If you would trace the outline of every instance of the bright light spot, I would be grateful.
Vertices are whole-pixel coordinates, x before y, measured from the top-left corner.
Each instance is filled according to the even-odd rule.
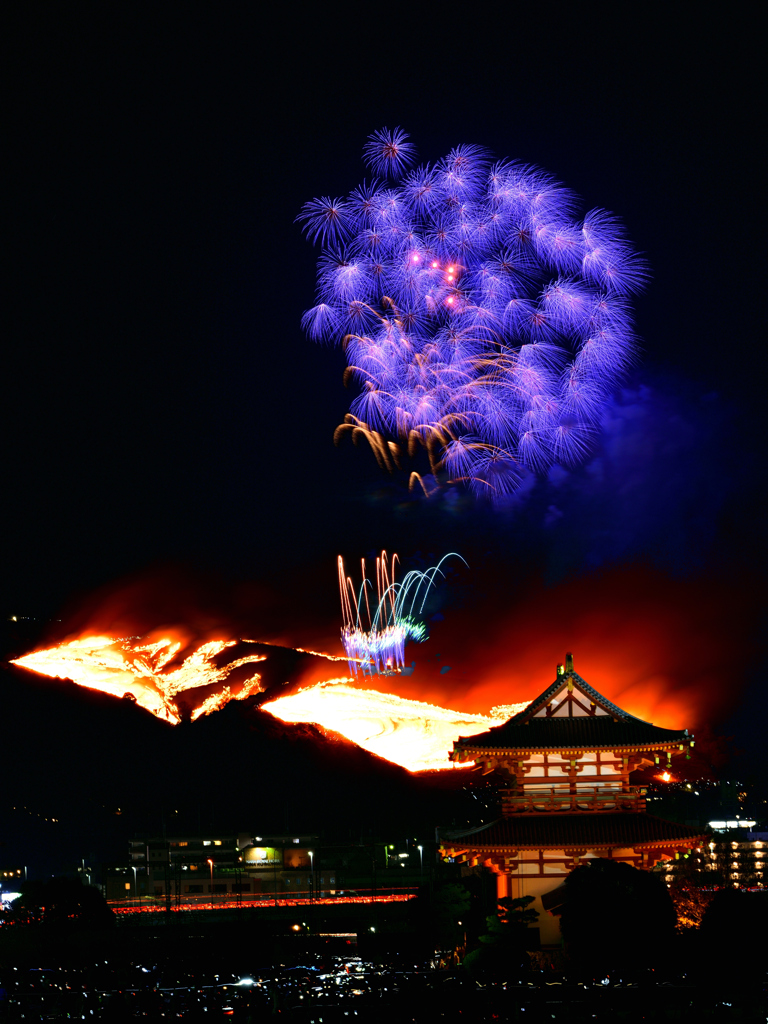
[[[432,268],[438,268],[439,265],[437,261],[434,261],[432,264]]]
[[[256,982],[251,978],[247,977],[240,980],[235,984],[244,986],[247,985],[252,985]]]
[[[412,257],[413,262],[417,262],[419,261],[419,257],[418,254],[414,254]]]

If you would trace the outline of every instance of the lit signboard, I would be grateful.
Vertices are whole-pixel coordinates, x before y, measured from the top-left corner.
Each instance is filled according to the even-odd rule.
[[[282,863],[282,854],[279,849],[271,847],[252,847],[246,849],[244,855],[245,862],[258,865],[273,865]]]

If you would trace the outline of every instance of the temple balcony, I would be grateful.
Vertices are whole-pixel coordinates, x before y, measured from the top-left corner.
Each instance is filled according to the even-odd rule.
[[[506,816],[523,813],[532,813],[587,811],[625,811],[642,812],[646,810],[646,787],[631,786],[621,789],[601,789],[579,786],[577,792],[571,792],[559,787],[538,787],[527,792],[508,791],[502,794],[502,813]]]

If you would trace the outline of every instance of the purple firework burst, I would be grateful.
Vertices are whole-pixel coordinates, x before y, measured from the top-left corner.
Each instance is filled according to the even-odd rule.
[[[460,145],[436,163],[410,170],[416,150],[401,129],[383,129],[371,135],[363,153],[371,170],[394,181],[364,183],[347,198],[320,198],[306,203],[298,218],[310,239],[324,245],[318,268],[318,303],[303,316],[302,324],[312,340],[345,343],[349,374],[362,388],[346,420],[353,435],[366,434],[381,464],[396,465],[400,448],[385,438],[397,438],[410,453],[417,444],[427,449],[434,474],[467,485],[480,497],[500,496],[515,488],[522,468],[542,472],[554,463],[571,466],[586,458],[606,401],[634,358],[636,343],[628,297],[643,286],[648,271],[613,216],[597,209],[578,220],[574,196],[542,170],[510,161],[494,162],[484,148]]]

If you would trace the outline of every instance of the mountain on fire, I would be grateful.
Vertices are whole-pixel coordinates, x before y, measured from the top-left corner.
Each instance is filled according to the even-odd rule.
[[[338,734],[314,725],[284,723],[259,707],[263,694],[228,703],[220,710],[174,727],[128,701],[64,681],[49,679],[8,664],[0,669],[5,727],[21,735],[15,762],[1,766],[7,782],[0,796],[0,812],[8,845],[23,849],[27,864],[44,866],[55,848],[57,863],[97,854],[107,860],[124,860],[126,841],[135,833],[169,834],[213,830],[228,832],[252,829],[257,833],[330,830],[351,837],[384,833],[393,829],[418,836],[425,820],[451,822],[461,810],[450,791],[467,786],[467,772],[437,773],[439,781],[412,773],[359,747]]]

